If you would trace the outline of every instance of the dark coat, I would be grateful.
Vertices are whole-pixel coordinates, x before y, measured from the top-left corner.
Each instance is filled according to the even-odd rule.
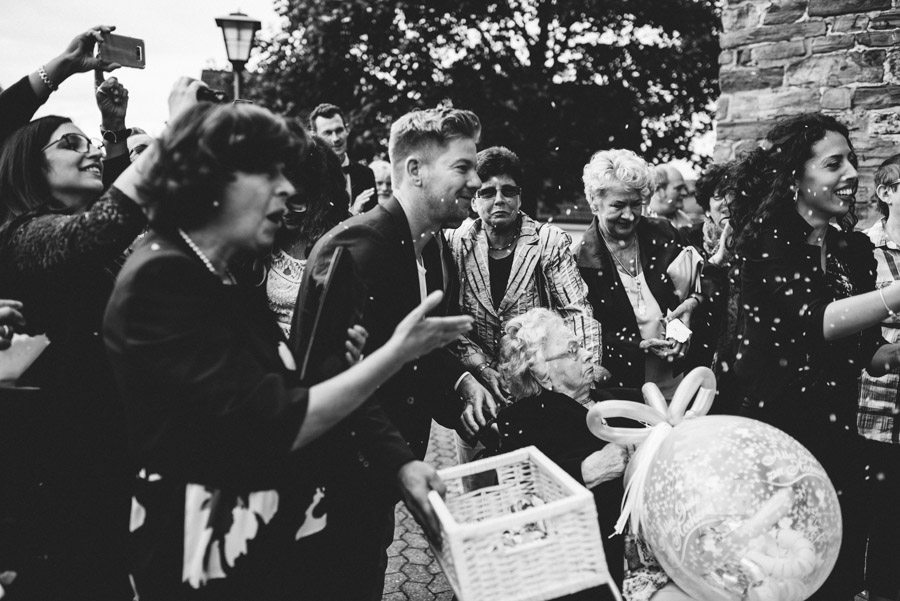
[[[375,188],[375,178],[374,173],[369,167],[351,161],[347,166],[343,167],[345,173],[350,175],[351,189],[351,197],[349,200],[351,207],[357,197],[368,188]],[[361,212],[366,212],[377,206],[378,202],[377,194],[373,194],[363,207]]]
[[[364,351],[370,353],[387,342],[399,322],[420,303],[418,272],[408,221],[398,201],[393,197],[389,202],[370,211],[347,220],[322,237],[311,253],[301,286],[299,303],[309,304],[313,275],[321,270],[319,263],[329,260],[336,246],[342,246],[351,251],[359,276],[369,290],[369,301],[364,309],[363,324],[370,334]],[[459,415],[462,408],[458,402],[447,408],[448,393],[464,370],[459,362],[442,348],[406,365],[377,391],[375,399],[402,436],[399,446],[361,448],[360,462],[371,463],[384,476],[392,476],[401,465],[415,457],[424,458],[430,432],[431,419],[438,415]],[[454,300],[458,297],[458,279],[445,241],[443,259],[448,273],[449,289],[436,313],[442,315],[456,313]],[[439,246],[432,240],[423,251],[423,258],[429,273],[429,291],[442,286],[443,282],[430,280],[433,274],[441,273]],[[296,325],[292,331],[309,331]],[[316,314],[307,310],[305,314]]]
[[[578,251],[577,261],[582,277],[587,284],[595,318],[601,323],[603,343],[603,364],[611,372],[610,387],[640,388],[644,383],[644,362],[645,352],[638,347],[642,339],[634,312],[611,256],[598,230],[598,221],[596,216],[585,233]],[[674,227],[666,220],[645,217],[640,219],[636,228],[641,262],[648,286],[663,312],[676,308],[679,302],[666,269],[682,249],[679,236]],[[681,369],[676,361],[676,374]]]
[[[133,572],[142,599],[208,598],[182,584],[186,484],[196,484],[215,490],[208,523],[215,533],[229,531],[233,507],[252,492],[274,490],[280,498],[274,516],[259,520],[259,529],[223,580],[211,582],[210,587],[225,586],[217,596],[207,587],[207,595],[220,599],[259,597],[268,599],[297,598],[301,590],[295,581],[304,572],[289,564],[299,544],[294,538],[319,479],[304,453],[291,450],[307,412],[308,390],[297,383],[296,373],[281,355],[288,350],[283,335],[258,289],[241,285],[227,286],[214,276],[180,238],[150,233],[122,268],[104,319],[104,338],[126,410],[136,465],[142,475],[135,479],[135,496],[146,510],[146,520],[132,535],[136,561]]]
[[[772,227],[762,233],[757,250],[746,257],[741,272],[742,298],[747,314],[735,369],[748,414],[783,429],[806,444],[833,427],[856,430],[857,379],[879,346],[884,343],[878,324],[858,334],[828,342],[824,340],[823,326],[825,310],[835,298],[827,286],[820,260],[821,247],[805,243],[811,226],[793,210],[775,219]],[[846,266],[853,295],[875,290],[876,262],[871,241],[861,232],[845,233],[829,227],[826,233],[826,250]]]

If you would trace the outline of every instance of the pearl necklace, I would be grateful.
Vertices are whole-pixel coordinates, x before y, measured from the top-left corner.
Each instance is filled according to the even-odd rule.
[[[200,249],[195,243],[180,227],[177,231],[183,240],[201,261],[209,271],[224,283],[229,284],[235,282],[230,272],[226,267],[224,274],[220,274],[215,268],[210,260]]]

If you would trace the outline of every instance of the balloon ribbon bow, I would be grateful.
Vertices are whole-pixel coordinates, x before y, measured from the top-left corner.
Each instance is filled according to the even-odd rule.
[[[630,518],[632,532],[638,534],[643,510],[642,501],[650,470],[662,444],[676,426],[685,420],[707,415],[716,394],[716,382],[714,374],[709,368],[699,367],[691,371],[679,385],[669,405],[656,384],[649,382],[642,387],[642,393],[646,404],[622,400],[612,400],[599,402],[590,409],[587,416],[587,425],[594,435],[606,441],[624,446],[640,445],[630,461],[626,471],[626,484],[621,513],[616,525],[614,534],[621,534]],[[644,427],[635,428],[615,427],[608,425],[609,418],[624,418],[643,423]],[[693,401],[688,410],[688,404]]]

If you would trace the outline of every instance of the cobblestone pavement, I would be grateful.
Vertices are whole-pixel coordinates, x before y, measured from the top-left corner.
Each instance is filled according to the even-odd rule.
[[[395,512],[395,524],[394,541],[388,549],[388,564],[386,572],[383,601],[450,601],[455,598],[449,584],[431,551],[421,529],[407,510],[403,503],[398,503]],[[455,433],[433,422],[426,461],[439,469],[457,464]]]

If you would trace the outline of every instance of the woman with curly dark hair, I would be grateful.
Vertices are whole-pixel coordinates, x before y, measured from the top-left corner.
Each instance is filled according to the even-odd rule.
[[[283,220],[283,226],[276,235],[275,244],[265,263],[265,285],[270,307],[275,314],[285,336],[289,338],[292,317],[308,254],[319,238],[349,215],[349,200],[346,190],[346,182],[338,158],[324,139],[313,135],[301,163],[299,160],[285,168],[285,175],[297,191],[286,201],[287,211]],[[292,123],[291,129],[301,140],[310,137],[301,126]]]
[[[735,369],[744,414],[779,427],[805,445],[823,465],[839,493],[844,524],[840,557],[830,577],[813,599],[849,599],[862,589],[866,534],[862,497],[865,471],[860,438],[856,433],[856,383],[863,367],[876,376],[900,364],[898,345],[887,345],[877,325],[900,309],[900,282],[875,291],[875,263],[872,244],[863,233],[848,231],[857,189],[857,159],[846,127],[830,116],[814,113],[789,117],[779,122],[768,134],[766,144],[745,157],[735,169],[735,197],[730,208],[736,256],[741,263],[742,305],[746,313]],[[840,222],[846,229],[834,228],[833,222]]]

